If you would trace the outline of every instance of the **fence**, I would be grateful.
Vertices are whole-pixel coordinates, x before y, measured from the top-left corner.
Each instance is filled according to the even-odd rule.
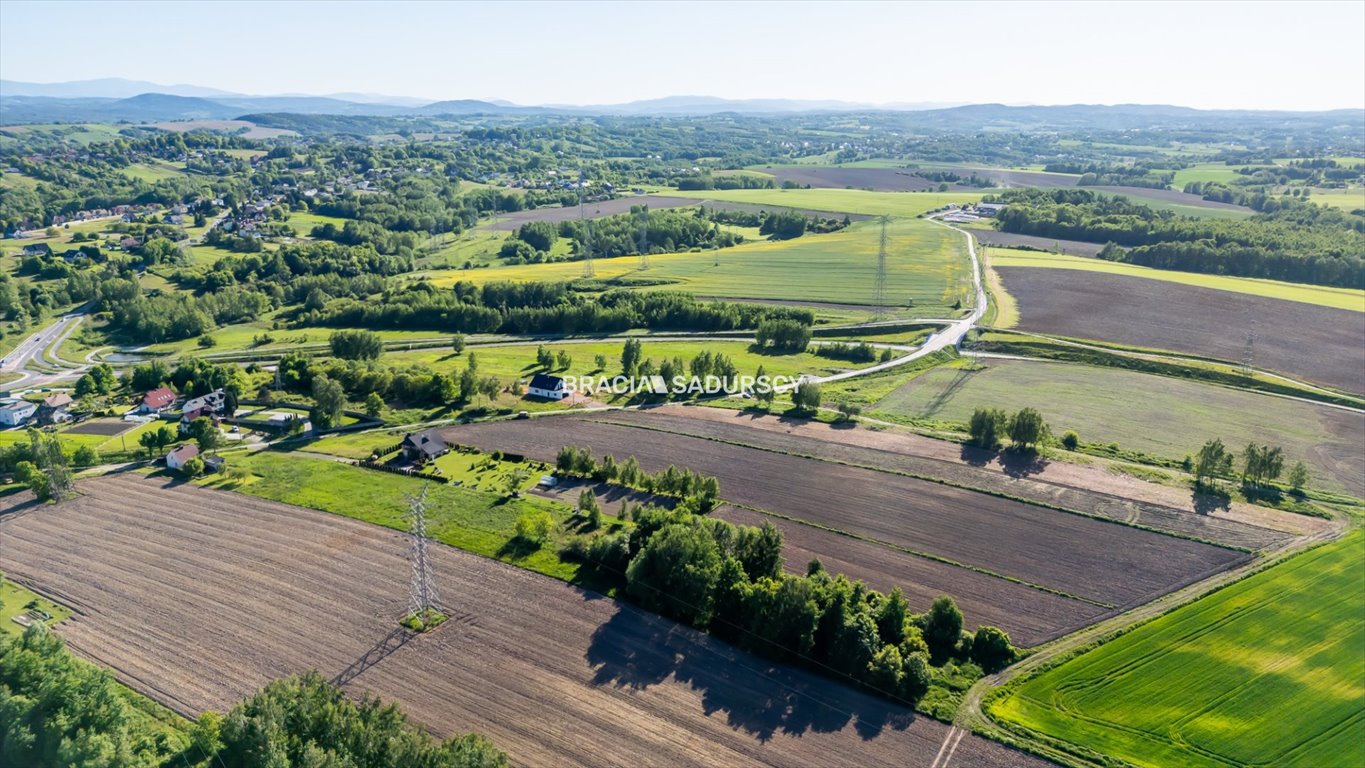
[[[387,464],[365,460],[355,461],[355,466],[381,471],[447,484],[451,482],[449,478],[429,473],[425,473],[415,470],[392,466]]]

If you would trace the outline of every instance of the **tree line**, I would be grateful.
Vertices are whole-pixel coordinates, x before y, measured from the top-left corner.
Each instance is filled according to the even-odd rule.
[[[72,766],[108,766],[112,768],[156,768],[167,765],[222,768],[262,768],[266,766],[346,766],[350,768],[395,768],[400,765],[427,768],[500,768],[507,765],[507,757],[485,738],[474,733],[437,742],[395,705],[369,696],[355,701],[315,672],[274,681],[224,714],[207,711],[189,729],[185,743],[177,743],[134,709],[109,673],[69,654],[60,638],[38,622],[17,637],[0,637],[0,763],[31,768],[68,768]]]
[[[1100,257],[1158,268],[1350,287],[1365,286],[1365,220],[1332,208],[1303,204],[1241,220],[1182,217],[1117,197],[1066,188],[1051,190],[1008,190],[997,198],[1008,205],[996,218],[1002,231],[1054,238],[1116,244],[1125,248],[1105,248]]]

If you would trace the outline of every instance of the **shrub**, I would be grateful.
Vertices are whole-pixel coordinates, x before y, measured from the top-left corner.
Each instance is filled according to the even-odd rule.
[[[553,520],[548,511],[541,509],[527,509],[518,516],[514,526],[515,538],[529,544],[542,545],[547,541],[554,526]]]
[[[1061,444],[1068,450],[1073,451],[1077,450],[1079,443],[1079,436],[1074,430],[1068,430],[1061,436]]]

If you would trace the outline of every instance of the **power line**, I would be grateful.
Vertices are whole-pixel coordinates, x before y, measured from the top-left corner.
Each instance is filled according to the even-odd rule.
[[[887,231],[888,217],[884,215],[881,219],[879,245],[874,286],[874,306],[876,310],[876,315],[879,319],[887,314],[886,300],[887,262],[887,244],[888,236]]]
[[[584,213],[584,190],[586,183],[585,169],[580,168],[578,187],[578,195],[580,223],[584,239],[584,260],[582,276],[587,279],[596,276],[593,262],[593,255],[591,231],[591,225],[586,219]]]

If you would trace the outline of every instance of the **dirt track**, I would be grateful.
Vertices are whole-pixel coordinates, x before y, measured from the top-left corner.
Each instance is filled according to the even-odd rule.
[[[453,620],[433,634],[410,640],[393,629],[406,601],[404,540],[395,532],[319,512],[132,475],[82,482],[83,497],[57,507],[17,505],[13,497],[0,503],[0,566],[17,580],[64,601],[78,612],[59,629],[76,652],[114,669],[122,680],[183,712],[227,707],[271,678],[315,668],[357,693],[367,691],[400,702],[413,717],[442,736],[472,730],[488,734],[519,765],[762,765],[807,766],[929,765],[949,727],[807,673],[771,664],[635,608],[525,571],[443,547],[436,547],[436,571]],[[969,735],[957,748],[955,765],[1034,766],[1042,762]]]
[[[1075,270],[996,267],[1006,289],[1018,302],[1022,330],[1176,351],[1238,362],[1243,359],[1248,332],[1254,329],[1253,365],[1355,393],[1365,393],[1365,313],[1184,285],[1143,278]]]
[[[657,471],[673,463],[719,479],[725,500],[995,573],[1110,606],[1135,605],[1243,559],[1236,552],[1103,521],[879,471],[718,443],[712,440],[592,421],[586,416],[481,423],[443,429],[446,440],[489,450],[499,449],[552,461],[559,448],[570,443],[600,454],[612,452],[619,460],[634,454],[646,470]],[[968,622],[976,621],[967,607]]]

